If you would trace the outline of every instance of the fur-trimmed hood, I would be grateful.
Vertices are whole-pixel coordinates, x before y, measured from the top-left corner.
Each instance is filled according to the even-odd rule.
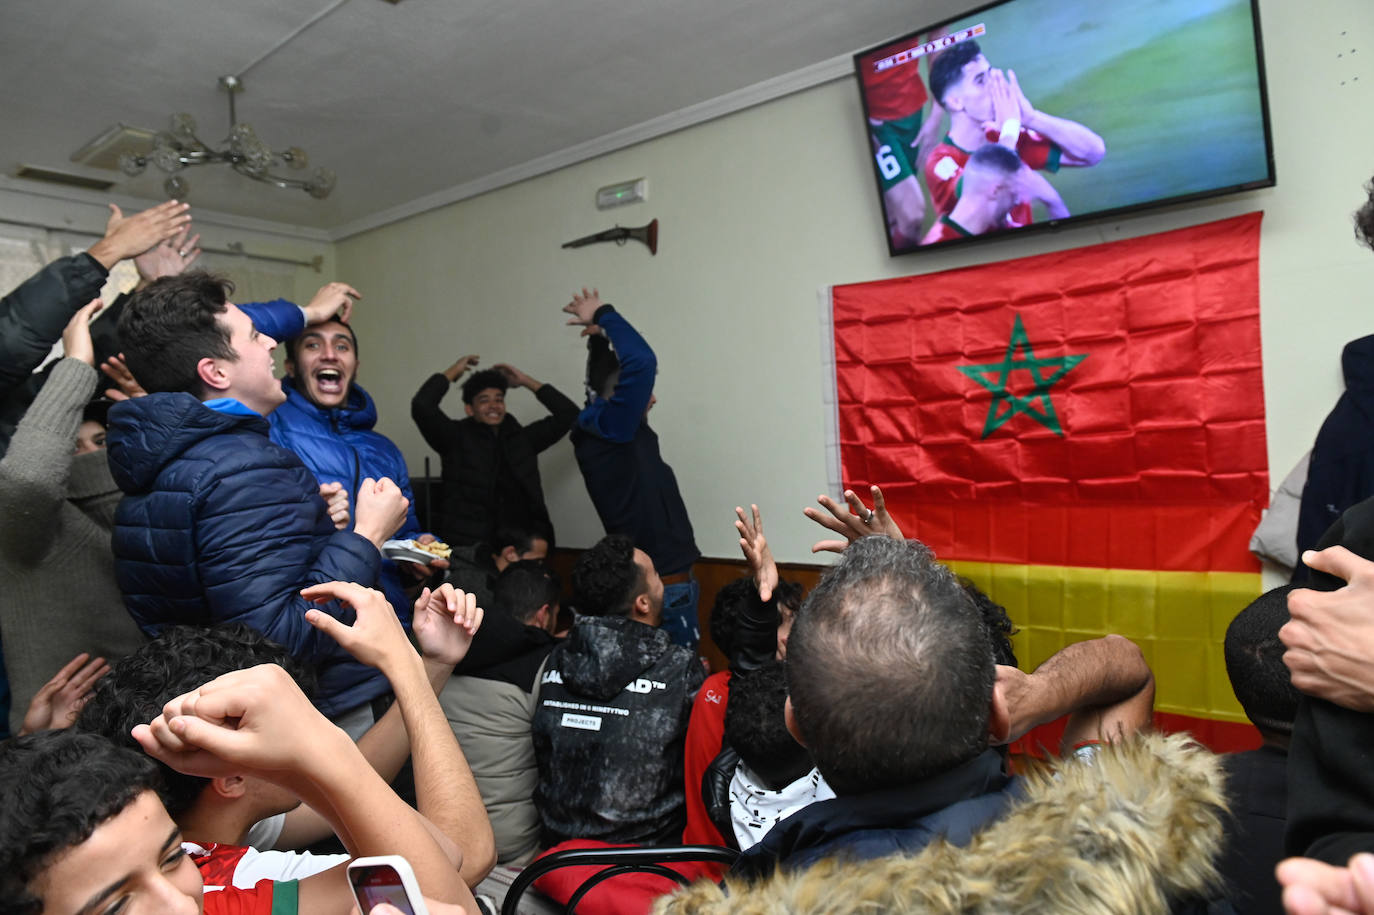
[[[1224,839],[1224,781],[1219,758],[1184,735],[1147,735],[1108,746],[1092,761],[1064,760],[1052,769],[1026,776],[1024,796],[964,849],[939,840],[915,856],[895,856],[858,863],[825,860],[807,870],[780,873],[753,886],[727,881],[728,890],[701,881],[659,901],[655,915],[717,913],[826,913],[1070,913],[1124,915],[1167,912],[1178,901],[1211,895],[1218,883],[1215,861]]]

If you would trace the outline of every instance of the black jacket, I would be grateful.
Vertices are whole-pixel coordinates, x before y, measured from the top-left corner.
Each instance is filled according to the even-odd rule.
[[[568,638],[551,652],[542,680],[539,704],[532,728],[540,779],[535,795],[548,845],[572,838],[595,839],[613,843],[664,844],[680,841],[685,819],[683,784],[684,739],[694,696],[704,679],[704,669],[690,651],[672,644],[664,631],[623,617],[580,617]]]
[[[549,524],[538,467],[537,455],[560,440],[572,427],[578,412],[576,405],[550,384],[543,384],[534,395],[552,414],[525,427],[508,413],[499,427],[491,427],[470,416],[460,420],[450,419],[439,407],[451,384],[444,375],[437,373],[427,379],[411,401],[412,417],[428,444],[441,456],[443,487],[438,522],[433,525],[449,544],[466,545],[489,539],[499,523],[537,521]],[[521,491],[522,501],[528,506],[530,518],[497,518],[502,496],[499,487],[503,462]]]
[[[86,252],[54,260],[0,300],[0,456],[5,452],[12,433],[41,386],[41,380],[29,377],[59,339],[75,312],[98,295],[109,275],[104,267]]]
[[[976,832],[1000,816],[1017,793],[1017,781],[1003,773],[1001,755],[989,749],[978,756],[950,770],[913,785],[830,799],[808,805],[776,825],[761,841],[743,853],[730,873],[750,879],[769,876],[779,864],[787,869],[802,869],[828,857],[840,856],[863,861],[898,853],[915,854],[940,835],[955,846],[965,846]]]
[[[1340,520],[1342,512],[1374,494],[1374,334],[1351,341],[1342,350],[1342,369],[1346,388],[1320,428],[1312,450],[1307,479],[1303,489],[1298,517],[1297,554],[1313,548],[1328,528]],[[1294,571],[1293,582],[1306,585],[1309,569],[1299,561]]]

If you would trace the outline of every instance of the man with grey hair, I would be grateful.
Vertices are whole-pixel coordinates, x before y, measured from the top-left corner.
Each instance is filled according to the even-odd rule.
[[[743,854],[734,873],[762,878],[778,867],[795,870],[836,854],[863,861],[899,852],[914,853],[939,836],[959,846],[1001,815],[1018,790],[997,748],[1041,724],[1070,714],[1062,746],[1070,751],[1132,731],[1150,722],[1154,681],[1138,647],[1116,635],[1070,645],[1029,674],[995,663],[990,630],[957,577],[922,543],[900,539],[875,490],[875,511],[868,510],[849,492],[849,510],[823,497],[831,519],[811,509],[808,514],[849,541],[842,557],[808,597],[793,626],[786,658],[789,694],[785,711],[789,730],[808,750],[837,797],[807,806],[776,825],[762,841]],[[863,536],[879,530],[894,536]]]

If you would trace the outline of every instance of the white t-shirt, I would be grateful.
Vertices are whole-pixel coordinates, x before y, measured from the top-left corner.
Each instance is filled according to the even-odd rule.
[[[742,852],[758,842],[781,820],[813,802],[835,798],[835,794],[815,767],[804,776],[776,791],[761,786],[760,781],[743,762],[736,767],[730,786],[732,828]]]

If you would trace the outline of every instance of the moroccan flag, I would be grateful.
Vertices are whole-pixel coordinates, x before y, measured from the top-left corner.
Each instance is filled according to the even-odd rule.
[[[1156,673],[1157,708],[1168,723],[1189,725],[1213,745],[1249,739],[1250,732],[1202,723],[1245,721],[1228,683],[1220,648],[1227,624],[1260,590],[1259,565],[1246,546],[1269,496],[1258,304],[1259,213],[1194,228],[973,268],[832,288],[840,461],[844,485],[861,492],[878,483],[901,526],[1006,606],[1019,627],[1018,656],[1028,670],[1069,642],[1117,631],[1140,644]]]

